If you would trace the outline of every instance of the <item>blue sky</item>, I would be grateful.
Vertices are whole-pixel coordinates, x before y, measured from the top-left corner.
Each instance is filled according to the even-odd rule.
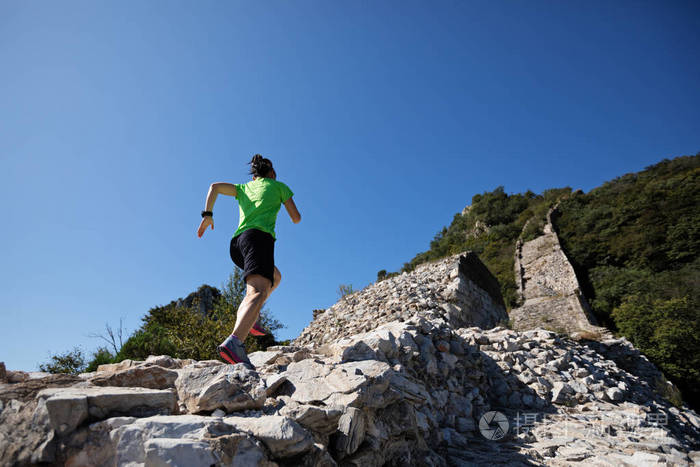
[[[216,1],[30,2],[0,1],[0,191],[4,221],[0,236],[1,359],[9,369],[34,370],[52,354],[79,346],[89,353],[101,343],[87,336],[123,319],[128,332],[137,328],[148,309],[187,295],[203,284],[221,286],[233,268],[227,245],[239,219],[235,199],[220,195],[214,208],[215,228],[200,239],[195,234],[210,182],[242,183],[249,180],[246,163],[256,151],[273,160],[279,177],[293,189],[303,222],[294,226],[282,209],[277,223],[276,261],[284,279],[266,307],[287,326],[278,337],[293,338],[310,322],[313,310],[334,304],[339,283],[361,288],[374,280],[379,269],[396,270],[429,245],[431,239],[474,195],[503,185],[508,193],[567,186],[587,190],[621,174],[639,170],[662,159],[700,152],[700,7],[693,1],[562,2],[558,1],[377,1]]]

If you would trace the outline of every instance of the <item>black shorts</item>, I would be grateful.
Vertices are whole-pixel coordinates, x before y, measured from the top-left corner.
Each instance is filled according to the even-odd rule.
[[[271,234],[257,229],[249,229],[244,231],[237,236],[232,238],[230,245],[230,254],[231,258],[236,265],[244,271],[244,281],[251,274],[259,274],[269,279],[274,287],[274,247],[275,239]]]

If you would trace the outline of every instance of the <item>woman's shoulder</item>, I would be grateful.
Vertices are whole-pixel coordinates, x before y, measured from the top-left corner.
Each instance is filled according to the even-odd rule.
[[[268,179],[273,182],[273,185],[280,188],[284,188],[289,189],[288,185],[283,182],[280,181],[275,179]]]

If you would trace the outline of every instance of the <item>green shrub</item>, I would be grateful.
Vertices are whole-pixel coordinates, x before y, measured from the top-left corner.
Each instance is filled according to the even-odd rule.
[[[114,363],[116,357],[105,347],[100,347],[93,353],[93,357],[87,366],[85,370],[87,372],[92,372],[97,370],[100,365]]]
[[[700,312],[699,304],[687,297],[664,300],[645,295],[633,295],[626,298],[621,305],[613,310],[612,315],[619,330],[672,380],[676,383],[687,400],[697,402],[700,398],[700,351]]]
[[[77,374],[85,371],[86,366],[85,359],[83,352],[80,348],[75,347],[71,350],[63,353],[50,356],[50,361],[39,365],[40,371],[51,373]]]

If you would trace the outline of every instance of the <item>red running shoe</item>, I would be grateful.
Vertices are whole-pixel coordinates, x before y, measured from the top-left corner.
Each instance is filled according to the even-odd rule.
[[[237,337],[230,335],[222,344],[217,347],[217,351],[224,360],[231,364],[243,363],[247,368],[255,370],[255,368],[250,361],[246,353],[243,345]]]
[[[256,336],[262,336],[267,334],[265,330],[262,326],[259,320],[257,320],[249,332],[253,335]]]

